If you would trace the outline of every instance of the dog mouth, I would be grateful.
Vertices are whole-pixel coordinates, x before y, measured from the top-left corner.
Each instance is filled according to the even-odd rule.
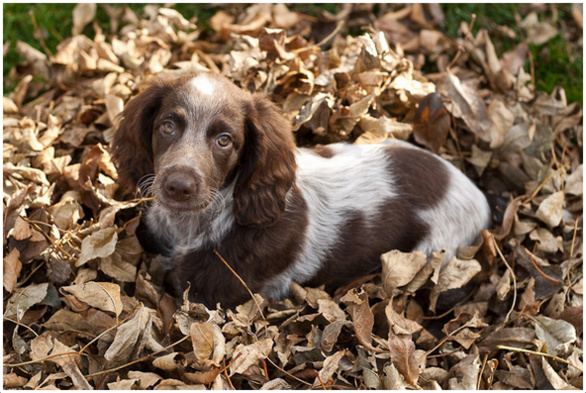
[[[206,199],[198,202],[196,201],[175,201],[168,198],[160,197],[155,197],[155,201],[160,205],[165,208],[171,213],[177,214],[190,213],[199,213],[204,211],[212,204],[212,200]]]

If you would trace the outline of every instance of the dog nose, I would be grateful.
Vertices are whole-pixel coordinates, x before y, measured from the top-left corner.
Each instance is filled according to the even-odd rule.
[[[178,172],[173,172],[165,179],[163,187],[165,196],[176,201],[181,202],[186,201],[196,195],[198,188],[198,182],[195,176],[190,173],[182,171],[176,171]]]

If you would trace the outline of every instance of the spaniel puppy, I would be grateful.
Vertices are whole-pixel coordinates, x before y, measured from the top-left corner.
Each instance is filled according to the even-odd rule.
[[[220,259],[224,259],[252,290],[274,298],[286,295],[291,281],[307,285],[325,284],[332,289],[380,267],[380,254],[390,250],[420,250],[427,253],[442,249],[453,256],[457,247],[471,243],[489,222],[490,211],[484,195],[468,178],[448,162],[426,151],[399,141],[371,145],[333,144],[312,149],[295,148],[290,125],[274,105],[263,96],[248,94],[221,76],[205,73],[155,82],[128,103],[112,143],[113,154],[123,186],[135,189],[138,184],[155,197],[146,215],[146,225],[152,238],[161,244],[172,262],[170,268],[178,294],[189,286],[191,299],[212,306],[219,302],[228,307],[247,300],[249,295],[242,284]]]

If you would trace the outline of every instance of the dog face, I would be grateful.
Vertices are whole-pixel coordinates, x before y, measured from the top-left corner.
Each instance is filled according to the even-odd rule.
[[[293,183],[295,170],[294,145],[289,124],[266,98],[245,92],[224,78],[210,74],[201,74],[196,76],[190,75],[171,81],[157,80],[128,103],[112,143],[114,159],[117,164],[122,184],[131,187],[147,185],[158,204],[172,213],[199,212],[209,207],[223,189],[234,183],[234,211],[238,222],[244,225],[264,225],[274,221],[284,209],[286,194]],[[146,175],[148,180],[140,182]]]

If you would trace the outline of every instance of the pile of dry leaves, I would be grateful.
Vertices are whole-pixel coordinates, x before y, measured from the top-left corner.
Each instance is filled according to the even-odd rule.
[[[485,29],[473,34],[468,20],[462,23],[458,40],[447,37],[439,29],[444,17],[439,5],[381,6],[375,15],[372,5],[344,5],[336,15],[325,13],[317,17],[292,12],[284,5],[231,6],[217,12],[210,21],[212,31],[205,33],[173,9],[146,5],[143,15],[103,5],[111,18],[111,32],[103,32],[94,21],[95,38],[79,34],[94,18],[96,5],[82,4],[74,10],[74,33],[49,56],[20,41],[16,45],[25,62],[11,73],[21,82],[4,100],[4,337],[4,388],[104,388],[117,389],[224,388],[307,388],[582,389],[583,358],[582,345],[582,107],[568,102],[561,87],[550,94],[535,91],[527,43],[499,55]],[[295,286],[290,299],[271,303],[259,296],[234,310],[210,309],[184,300],[180,307],[164,292],[150,262],[155,256],[143,254],[135,235],[142,200],[116,201],[117,174],[109,153],[109,142],[123,106],[149,76],[159,73],[180,73],[186,70],[209,70],[224,74],[244,88],[267,93],[289,116],[299,146],[344,140],[369,144],[389,138],[410,139],[440,154],[464,170],[491,197],[496,223],[475,245],[465,248],[440,271],[441,256],[391,251],[381,256],[382,273],[356,282],[332,295],[320,289]],[[541,12],[529,12],[520,22],[527,42],[549,40],[556,29]],[[371,26],[359,37],[346,34],[357,26]],[[424,74],[422,68],[437,70]]]

